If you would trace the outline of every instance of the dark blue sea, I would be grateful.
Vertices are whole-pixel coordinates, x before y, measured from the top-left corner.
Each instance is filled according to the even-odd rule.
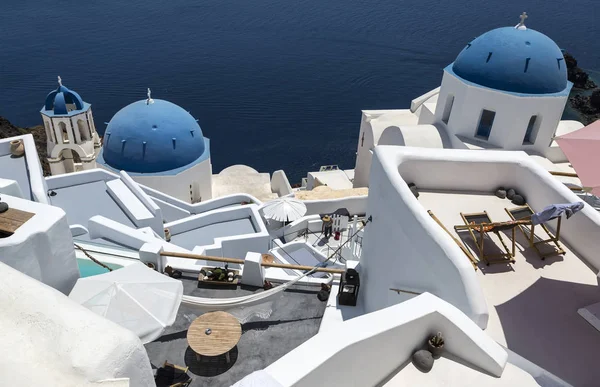
[[[214,172],[236,163],[247,164],[264,173],[283,168],[295,184],[306,172],[327,164],[337,164],[344,168],[353,168],[361,109],[409,108],[410,100],[440,85],[442,71],[471,39],[495,27],[516,25],[523,10],[529,14],[527,25],[552,37],[561,47],[573,53],[582,68],[600,70],[599,0],[431,0],[411,1],[389,0],[194,0],[121,0],[85,1],[63,0],[0,0],[0,114],[20,126],[41,124],[39,112],[47,93],[56,87],[56,75],[62,76],[63,82],[92,104],[97,127],[101,132],[114,113],[131,102],[146,98],[146,88],[150,87],[154,98],[167,99],[187,109],[198,119],[205,136],[210,138]]]

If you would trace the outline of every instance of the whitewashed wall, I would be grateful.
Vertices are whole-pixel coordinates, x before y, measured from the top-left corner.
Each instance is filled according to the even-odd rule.
[[[235,258],[244,259],[248,252],[253,252],[266,253],[270,247],[270,236],[259,214],[257,205],[247,205],[234,208],[228,208],[218,209],[165,224],[164,227],[169,229],[172,236],[211,224],[218,223],[246,218],[250,218],[256,231],[252,234],[236,235],[214,239],[214,244],[206,246],[198,246],[200,250],[204,250],[206,255],[214,255]]]
[[[36,214],[17,229],[13,235],[5,238],[0,238],[0,261],[25,274],[66,294],[70,292],[80,275],[75,256],[73,242],[66,215],[62,209],[47,205],[9,196],[3,194],[2,199],[9,207]]]
[[[44,178],[42,169],[34,140],[32,134],[25,134],[27,135],[13,137],[4,139],[0,139],[0,156],[9,155],[10,153],[10,141],[19,139],[23,141],[25,152],[25,161],[27,168],[31,193],[28,192],[24,192],[24,187],[20,187],[24,196],[40,203],[48,204],[49,202],[47,195],[47,186]]]
[[[131,173],[131,177],[138,183],[154,189],[188,203],[192,203],[192,197],[195,196],[193,200],[199,200],[200,198],[204,201],[212,198],[212,166],[209,158],[186,170],[174,175],[148,175]],[[199,195],[195,195],[195,191],[194,184],[197,184],[199,189]],[[100,164],[101,168],[114,172]],[[189,188],[192,184],[192,189]],[[192,195],[189,191],[192,190]]]
[[[284,171],[282,170],[278,170],[273,173],[271,179],[271,191],[278,194],[279,197],[291,194],[293,191],[288,179]]]
[[[349,211],[350,215],[362,215],[366,213],[367,205],[367,195],[362,196],[356,196],[334,199],[312,200],[304,200],[303,202],[306,206],[307,210],[306,215],[323,214],[330,214],[341,208],[345,208]]]
[[[154,198],[160,199],[160,201],[184,210],[192,214],[198,214],[232,205],[242,204],[242,202],[253,203],[259,205],[263,203],[255,197],[249,194],[243,193],[229,195],[192,204],[161,192],[160,191],[150,187],[142,185],[141,188],[149,195]]]
[[[361,300],[367,314],[405,300],[389,288],[404,289],[419,292],[429,292],[456,306],[482,328],[487,327],[488,315],[487,304],[473,268],[460,249],[431,218],[411,192],[405,181],[415,181],[419,187],[427,188],[418,177],[423,175],[423,168],[409,178],[404,174],[404,163],[419,155],[426,159],[430,155],[445,155],[452,152],[471,152],[465,151],[383,146],[376,147],[370,175],[370,189],[367,207],[367,215],[372,217],[372,222],[367,225],[364,231],[360,264],[364,281],[361,277]],[[452,176],[446,175],[447,171],[427,169],[427,178],[432,181],[437,177],[450,180]]]
[[[118,378],[128,378],[130,387],[144,387],[155,386],[152,368],[144,347],[137,336],[131,332],[81,306],[59,292],[5,265],[0,262],[0,303],[2,310],[0,317],[0,341],[5,350],[0,353],[0,386],[92,386],[96,382]],[[53,267],[53,271],[59,271],[60,267]]]
[[[477,86],[464,81],[446,70],[444,74],[435,115],[435,121],[441,123],[448,96],[455,96],[448,124],[449,133],[474,138],[483,109],[491,110],[496,112],[490,136],[487,142],[507,150],[520,150],[535,151],[543,154],[548,147],[561,118],[569,95],[560,96],[556,95],[540,96],[518,95]],[[522,145],[523,140],[530,118],[534,115],[538,116],[539,127],[534,145]]]
[[[502,375],[508,356],[505,350],[488,336],[466,316],[453,306],[430,294],[424,294],[404,303],[351,319],[340,324],[334,329],[316,335],[265,369],[267,373],[284,386],[305,387],[332,385],[339,386],[377,386],[408,361],[415,350],[422,348],[428,336],[440,331],[444,334],[446,351],[462,361],[473,365],[483,371],[497,377]],[[438,379],[432,379],[432,385],[442,381]]]

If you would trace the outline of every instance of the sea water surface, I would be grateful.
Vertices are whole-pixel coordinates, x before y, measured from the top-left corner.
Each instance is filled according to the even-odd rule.
[[[152,88],[152,96],[179,104],[197,118],[205,136],[211,139],[211,157],[215,173],[232,164],[245,163],[264,173],[284,168],[293,184],[307,173],[329,163],[353,169],[362,109],[408,108],[412,99],[440,85],[442,71],[471,39],[493,28],[518,24],[520,12],[528,12],[527,25],[548,35],[577,58],[583,68],[600,69],[599,0],[448,0],[444,1],[358,0],[125,0],[82,1],[68,0],[1,0],[0,5],[0,114],[20,126],[41,124],[39,112],[47,93],[56,87],[56,76],[92,105],[97,128],[101,133],[114,113],[131,102],[146,98],[146,88]]]

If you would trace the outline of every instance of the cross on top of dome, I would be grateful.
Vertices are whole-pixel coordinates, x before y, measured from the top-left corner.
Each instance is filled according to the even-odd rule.
[[[154,103],[154,101],[151,97],[151,90],[149,87],[147,90],[147,98],[148,96],[146,103],[148,105]]]
[[[523,12],[520,16],[520,20],[519,24],[516,25],[515,28],[521,30],[526,30],[525,21],[528,17],[527,13],[525,12]]]

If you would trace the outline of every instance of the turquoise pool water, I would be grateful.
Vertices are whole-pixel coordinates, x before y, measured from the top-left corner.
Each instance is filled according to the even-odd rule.
[[[77,261],[81,277],[87,277],[107,273],[108,270],[87,259],[82,259],[78,258]],[[111,264],[103,263],[112,269],[118,269],[124,267],[117,264]]]

